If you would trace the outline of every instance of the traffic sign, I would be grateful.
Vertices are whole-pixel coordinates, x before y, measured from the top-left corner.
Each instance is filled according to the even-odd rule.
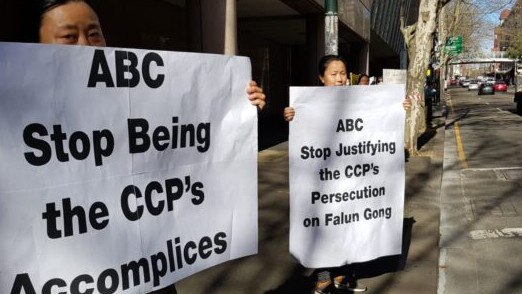
[[[462,36],[454,36],[456,37],[451,37],[447,39],[445,47],[445,52],[449,54],[458,54],[462,53]]]

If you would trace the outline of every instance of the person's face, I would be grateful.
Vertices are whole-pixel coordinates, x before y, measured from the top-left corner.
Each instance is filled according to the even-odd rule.
[[[359,85],[369,85],[369,78],[365,76],[361,77],[360,82],[359,80]]]
[[[325,71],[324,75],[319,77],[324,86],[342,86],[346,85],[347,77],[346,69],[345,64],[341,61],[336,60],[329,63]]]
[[[39,31],[40,43],[77,45],[104,46],[106,45],[105,41],[98,18],[96,14],[89,5],[84,2],[69,2],[69,3],[55,7],[43,14]]]

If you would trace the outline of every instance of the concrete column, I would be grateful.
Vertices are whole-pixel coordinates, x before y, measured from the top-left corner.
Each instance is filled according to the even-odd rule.
[[[237,23],[236,4],[236,0],[226,0],[226,6],[225,35],[224,54],[229,55],[237,55]]]
[[[338,14],[338,5],[337,0],[325,0],[325,11],[326,9],[325,18],[325,55],[338,55],[338,21],[339,23]]]

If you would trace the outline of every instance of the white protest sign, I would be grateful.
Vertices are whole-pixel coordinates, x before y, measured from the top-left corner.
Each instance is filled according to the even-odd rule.
[[[407,70],[397,69],[383,69],[383,84],[406,84],[407,82]]]
[[[257,112],[248,101],[245,90],[250,77],[250,63],[247,58],[226,56],[124,49],[0,43],[0,267],[0,293],[145,293],[164,287],[192,274],[217,264],[257,252]]]
[[[289,146],[290,168],[290,251],[302,265],[312,268],[331,267],[372,260],[379,257],[401,253],[403,216],[404,182],[404,157],[403,136],[405,113],[402,105],[405,95],[403,85],[379,85],[375,86],[329,87],[296,87],[290,89],[290,100],[296,114],[290,125]]]

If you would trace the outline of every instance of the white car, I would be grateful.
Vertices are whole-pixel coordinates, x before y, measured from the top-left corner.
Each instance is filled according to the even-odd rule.
[[[468,91],[473,90],[478,90],[479,88],[479,82],[476,80],[471,80],[468,86]]]

